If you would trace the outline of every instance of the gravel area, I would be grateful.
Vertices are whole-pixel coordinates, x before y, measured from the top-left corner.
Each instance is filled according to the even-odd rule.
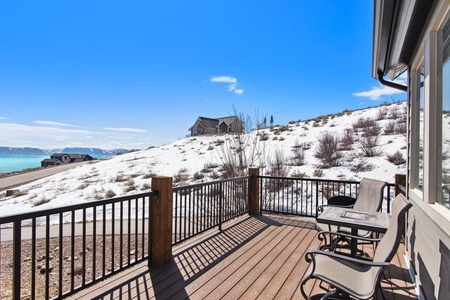
[[[36,299],[45,299],[45,283],[48,275],[49,281],[49,291],[50,297],[58,296],[60,287],[59,274],[62,273],[62,294],[83,284],[83,279],[87,283],[93,281],[94,269],[96,278],[102,276],[104,271],[107,275],[112,269],[117,270],[122,260],[122,267],[128,264],[128,253],[131,262],[142,257],[142,251],[148,252],[147,239],[143,240],[142,236],[138,235],[137,240],[138,247],[136,250],[136,236],[132,235],[128,246],[128,235],[121,242],[119,236],[114,236],[114,242],[112,236],[105,236],[105,245],[101,236],[95,238],[88,236],[85,241],[85,254],[83,258],[83,240],[81,236],[74,239],[73,246],[70,237],[64,237],[62,243],[62,250],[58,238],[49,239],[49,254],[46,258],[46,243],[45,239],[36,240],[35,273],[35,287]],[[12,292],[13,251],[12,242],[7,241],[0,244],[0,299],[12,299]],[[30,299],[32,280],[32,245],[31,240],[23,240],[21,258],[22,263],[21,278],[21,299]],[[47,260],[49,265],[47,270]],[[114,256],[114,265],[112,259]]]

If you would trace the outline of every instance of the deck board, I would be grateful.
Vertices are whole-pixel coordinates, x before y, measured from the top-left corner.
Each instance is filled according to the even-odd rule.
[[[73,295],[68,299],[240,299],[303,299],[298,287],[310,264],[303,257],[308,249],[317,249],[320,245],[314,225],[315,219],[283,215],[268,214],[258,217],[242,217],[226,224],[222,231],[212,230],[178,245],[174,246],[172,259],[168,264],[148,268],[146,262],[136,265]],[[393,260],[393,264],[386,273],[388,278],[382,280],[383,294],[387,299],[417,299],[403,259],[403,246]],[[322,292],[317,281],[309,280],[306,287],[311,295]],[[372,246],[365,246],[365,251],[373,253]],[[373,299],[383,299],[379,291]]]

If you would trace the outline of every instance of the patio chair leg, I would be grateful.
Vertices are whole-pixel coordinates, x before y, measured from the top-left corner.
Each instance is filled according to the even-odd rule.
[[[381,286],[381,281],[378,282],[378,287],[382,296],[383,300],[386,300]],[[384,273],[383,271],[383,275],[384,277]]]
[[[325,294],[320,298],[321,300],[336,299],[350,299],[349,295],[348,294],[341,291],[337,289],[333,289]],[[337,297],[334,297],[335,296]]]

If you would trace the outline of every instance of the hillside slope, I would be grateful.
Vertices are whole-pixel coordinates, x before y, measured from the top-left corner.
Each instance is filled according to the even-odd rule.
[[[175,185],[188,184],[221,179],[224,171],[223,165],[240,157],[246,160],[245,167],[261,167],[261,174],[285,175],[310,178],[315,177],[334,179],[359,180],[364,177],[368,177],[393,182],[395,174],[404,174],[406,170],[405,163],[388,161],[388,156],[393,156],[398,151],[401,157],[406,158],[406,125],[405,102],[319,117],[315,119],[261,129],[240,135],[226,134],[198,136],[181,139],[170,144],[115,156],[103,161],[96,161],[23,186],[19,188],[21,196],[0,198],[1,216],[37,209],[42,209],[143,192],[150,189],[150,179],[152,175],[173,176]],[[341,150],[335,158],[338,166],[324,169],[323,160],[316,158],[320,141],[327,133],[332,137],[342,138],[346,132],[347,142],[340,141],[339,146]],[[361,143],[368,139],[377,139],[376,156],[364,158]],[[278,160],[278,165],[273,163]]]

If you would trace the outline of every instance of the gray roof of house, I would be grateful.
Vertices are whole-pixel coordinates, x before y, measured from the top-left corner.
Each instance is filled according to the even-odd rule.
[[[203,128],[215,128],[221,124],[223,122],[227,124],[228,126],[233,123],[236,119],[242,122],[238,117],[234,116],[227,116],[229,117],[214,118],[202,117],[198,117],[198,118],[194,124],[194,125],[189,128],[189,130],[193,130],[191,129],[198,123],[200,123]]]
[[[62,162],[58,159],[54,159],[50,158],[51,159],[45,159],[41,161],[41,162],[45,163],[43,162],[47,163],[51,163]]]

